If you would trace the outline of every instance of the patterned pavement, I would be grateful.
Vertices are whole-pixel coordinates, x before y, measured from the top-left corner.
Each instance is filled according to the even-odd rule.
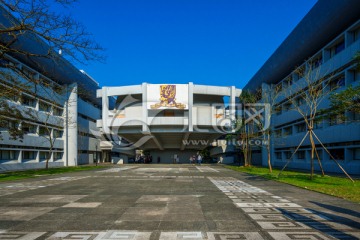
[[[214,165],[154,165],[127,165],[100,170],[64,174],[60,176],[51,176],[0,184],[0,194],[2,203],[0,207],[0,239],[20,239],[24,240],[43,239],[103,239],[134,239],[149,240],[185,239],[189,240],[264,239],[288,240],[303,239],[313,240],[332,239],[360,239],[360,205],[340,199],[236,172]]]

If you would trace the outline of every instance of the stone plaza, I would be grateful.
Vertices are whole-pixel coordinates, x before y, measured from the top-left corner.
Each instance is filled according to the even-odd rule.
[[[158,165],[127,165],[88,171],[49,176],[10,182],[0,184],[1,207],[0,214],[0,239],[151,239],[222,239],[360,239],[360,208],[358,204],[337,198],[238,172],[214,165]]]

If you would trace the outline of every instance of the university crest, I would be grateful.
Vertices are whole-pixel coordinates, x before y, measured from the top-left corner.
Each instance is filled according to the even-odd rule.
[[[181,109],[185,109],[186,107],[186,105],[181,103],[177,103],[176,100],[176,85],[160,85],[160,102],[150,106],[152,110],[153,109],[157,109],[161,107],[171,107]]]

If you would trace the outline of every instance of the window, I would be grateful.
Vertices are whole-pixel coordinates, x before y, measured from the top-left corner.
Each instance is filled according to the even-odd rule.
[[[357,148],[353,150],[354,156],[353,155],[354,160],[360,160],[360,148]]]
[[[16,123],[14,121],[8,120],[1,120],[0,123],[0,131],[9,131],[7,130],[12,129],[16,127]]]
[[[285,157],[287,160],[291,158],[292,154],[290,151],[286,151],[285,152],[284,151]]]
[[[285,77],[284,83],[285,87],[291,86],[293,82],[293,79],[291,74],[290,77],[289,75],[286,79]]]
[[[1,150],[0,153],[0,160],[15,160],[16,158],[16,152],[12,150]]]
[[[23,151],[23,159],[26,160],[32,160],[36,159],[36,152],[34,151]]]
[[[279,107],[275,107],[275,111],[276,115],[280,115],[282,112],[282,110],[280,106]]]
[[[280,152],[275,152],[275,156],[277,160],[278,159],[281,160],[282,158],[282,153]]]
[[[60,116],[62,116],[63,112],[63,110],[57,107],[54,107],[53,110],[53,115]]]
[[[39,135],[42,136],[49,136],[49,132],[52,130],[45,127],[40,126],[39,129]]]
[[[322,64],[322,56],[319,57],[313,60],[310,64],[311,64],[311,68],[314,69],[318,67]]]
[[[344,114],[341,114],[337,115],[331,115],[329,118],[329,125],[331,126],[338,125],[344,123],[345,119],[345,115]]]
[[[63,134],[63,131],[55,129],[54,128],[53,135],[54,133],[54,138],[62,138]]]
[[[319,119],[315,119],[317,120],[314,120],[314,129],[321,129],[322,127],[323,121]]]
[[[305,102],[304,97],[298,96],[300,97],[297,97],[295,101],[297,106],[300,106],[304,104]]]
[[[292,126],[284,128],[284,134],[285,136],[293,134],[292,133]]]
[[[297,159],[304,160],[305,158],[305,151],[299,151],[295,154],[297,154]]]
[[[36,134],[37,130],[37,127],[34,125],[26,123],[22,123],[21,126],[22,130],[24,133],[25,134]]]
[[[351,112],[352,120],[356,121],[360,121],[360,113],[356,112]]]
[[[344,157],[344,149],[329,149],[330,154],[337,160],[342,160],[346,159]]]
[[[53,88],[54,92],[60,95],[63,93],[63,88],[59,85],[55,85]]]
[[[22,95],[22,104],[26,106],[33,107],[37,106],[36,105],[36,102],[34,98],[24,95]]]
[[[276,131],[275,129],[275,137],[281,137],[282,135],[282,130],[281,129],[277,129]]]
[[[284,111],[289,111],[291,107],[291,103],[288,103],[284,104]]]
[[[45,161],[49,159],[50,159],[50,155],[49,152],[40,152],[39,156],[40,160]]]
[[[303,132],[305,132],[307,128],[305,123],[301,123],[301,124],[296,125],[296,128],[298,133]]]
[[[63,153],[61,152],[55,152],[53,153],[54,159],[55,160],[61,160],[63,155]]]
[[[342,41],[338,43],[330,49],[330,57],[334,57],[335,55],[339,53],[345,49],[345,42],[343,39]]]
[[[51,111],[51,105],[48,104],[41,101],[39,103],[39,109],[40,111],[49,112]]]
[[[305,74],[305,65],[302,66],[297,69],[295,70],[297,71],[295,71],[298,78],[299,79],[303,78]]]
[[[359,28],[355,30],[354,33],[354,41],[356,41],[360,39],[360,28]]]
[[[334,90],[339,88],[345,86],[345,80],[344,76],[341,77],[334,80],[331,80],[329,84],[330,90]]]

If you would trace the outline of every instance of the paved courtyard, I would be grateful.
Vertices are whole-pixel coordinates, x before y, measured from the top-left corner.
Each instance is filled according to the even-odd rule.
[[[157,165],[128,165],[92,171],[88,171],[51,176],[0,184],[1,203],[0,208],[0,239],[20,239],[24,240],[37,239],[161,239],[185,239],[189,240],[206,239],[220,240],[231,239],[360,239],[360,205],[344,200],[232,171],[219,166],[209,165],[196,166],[190,165]]]

